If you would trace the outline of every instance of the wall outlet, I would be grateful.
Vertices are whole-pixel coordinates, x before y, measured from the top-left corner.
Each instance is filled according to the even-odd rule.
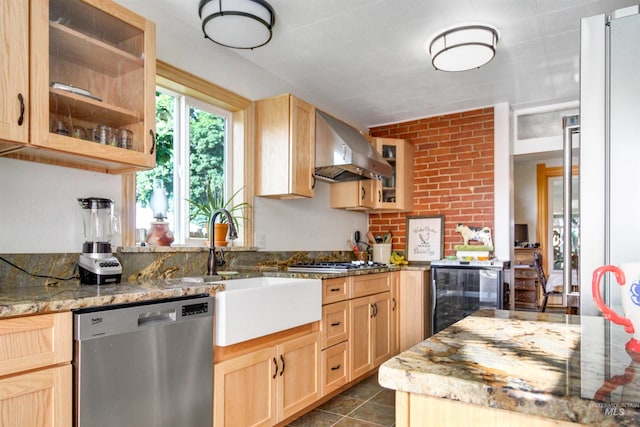
[[[266,233],[262,232],[256,232],[255,235],[255,245],[260,249],[265,249],[266,247]]]

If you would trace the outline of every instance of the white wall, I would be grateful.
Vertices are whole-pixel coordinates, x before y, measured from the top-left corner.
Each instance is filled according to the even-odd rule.
[[[99,197],[110,198],[115,201],[115,209],[118,214],[122,205],[121,188],[121,176],[111,175],[10,159],[0,157],[0,253],[60,253],[67,252],[76,253],[82,251],[83,229],[81,211],[77,199],[83,197]],[[120,242],[119,236],[112,242],[119,246]]]
[[[81,210],[76,199],[80,197],[104,197],[114,199],[116,213],[120,214],[122,204],[121,179],[119,175],[104,174],[10,159],[0,157],[0,249],[0,253],[77,253],[81,251],[83,232]],[[329,209],[329,188],[327,183],[317,182],[316,197],[311,199],[289,200],[284,201],[259,198],[255,198],[255,232],[261,233],[266,244],[262,249],[277,251],[284,250],[349,250],[346,241],[356,229],[366,233],[367,225],[367,214]],[[113,242],[115,246],[120,245],[120,235]]]
[[[513,216],[512,185],[512,162],[510,132],[510,108],[508,103],[499,103],[494,106],[494,226],[494,238],[495,256],[501,260],[511,259],[512,235],[510,224]]]
[[[368,226],[368,216],[364,213],[329,208],[329,184],[321,181],[317,181],[313,199],[302,199],[280,200],[256,197],[254,201],[256,244],[269,250],[277,251],[288,250],[349,250],[347,242],[356,230],[360,231],[363,240]],[[265,243],[264,247],[261,242]]]

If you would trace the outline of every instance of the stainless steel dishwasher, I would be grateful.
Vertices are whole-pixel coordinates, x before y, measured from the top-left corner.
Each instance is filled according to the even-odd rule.
[[[207,295],[193,296],[79,310],[74,313],[74,361],[75,425],[79,427],[123,426],[152,427],[200,427],[212,424],[213,332],[213,298]]]

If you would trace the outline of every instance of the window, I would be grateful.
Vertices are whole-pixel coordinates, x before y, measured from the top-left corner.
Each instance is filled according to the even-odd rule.
[[[226,173],[229,178],[225,183],[228,191],[239,192],[234,201],[241,202],[252,202],[254,195],[252,142],[250,142],[252,105],[250,100],[160,60],[156,60],[156,85],[182,95],[186,95],[226,111],[230,111],[233,122],[227,124],[227,129],[233,129],[233,132],[227,132],[227,140],[226,149],[229,154],[226,159]],[[147,230],[151,224],[143,222],[138,226],[140,222],[136,220],[136,174],[124,174],[122,181],[122,192],[125,196],[122,214],[122,246],[134,246],[138,241],[136,227]],[[249,220],[240,224],[239,238],[233,242],[234,246],[251,246],[253,242],[253,208],[244,213]],[[175,224],[170,224],[173,231]]]
[[[229,112],[192,97],[159,87],[156,92],[156,124],[157,144],[156,167],[152,170],[138,173],[136,177],[136,228],[147,229],[154,216],[149,204],[155,182],[161,181],[167,194],[168,204],[167,220],[174,233],[174,244],[196,243],[196,239],[207,238],[207,219],[197,215],[189,200],[204,202],[206,198],[206,189],[209,184],[215,189],[219,189],[225,200],[230,196],[227,183],[230,170],[229,147],[232,114]]]

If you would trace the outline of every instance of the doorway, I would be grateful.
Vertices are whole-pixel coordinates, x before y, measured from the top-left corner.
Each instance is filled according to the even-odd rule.
[[[561,293],[564,281],[563,272],[565,260],[570,260],[572,273],[572,292],[579,289],[573,289],[579,282],[578,278],[580,217],[579,204],[579,168],[576,164],[572,166],[571,201],[571,222],[570,227],[565,227],[564,220],[563,185],[563,167],[549,167],[545,164],[538,164],[536,169],[538,200],[537,236],[540,243],[540,250],[543,255],[543,268],[547,274],[549,287],[557,288]],[[551,295],[548,301],[548,307],[567,307],[562,295]],[[567,257],[564,253],[564,243],[566,238],[571,239],[571,252]]]

